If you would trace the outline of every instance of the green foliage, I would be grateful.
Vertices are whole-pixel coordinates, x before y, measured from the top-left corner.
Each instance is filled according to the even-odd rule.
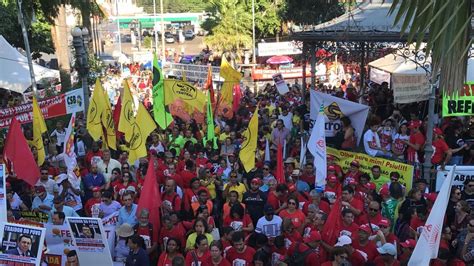
[[[32,53],[33,59],[40,58],[40,52],[49,53],[55,53],[51,37],[50,27],[40,10],[35,12],[36,22],[31,23],[32,12],[25,12],[33,9],[28,9],[29,5],[24,5],[24,12],[29,39],[30,47]],[[3,35],[7,41],[15,47],[20,47],[24,49],[24,41],[21,32],[21,28],[18,22],[18,10],[15,1],[5,1],[0,3],[0,26],[0,35]]]
[[[194,12],[198,13],[203,11],[208,8],[208,4],[206,1],[198,0],[163,0],[163,9],[165,13],[177,13],[190,12]],[[153,0],[137,0],[137,6],[143,7],[145,12],[149,14],[153,14]],[[155,0],[156,4],[156,12],[159,13],[160,11],[160,0]]]
[[[341,15],[344,13],[344,9],[343,5],[339,4],[340,1],[336,0],[287,0],[283,8],[282,13],[283,18],[287,21],[290,21],[297,24],[311,24],[315,25],[324,22]]]

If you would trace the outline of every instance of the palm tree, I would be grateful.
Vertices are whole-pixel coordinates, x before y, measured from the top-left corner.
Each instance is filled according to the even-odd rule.
[[[444,0],[394,0],[391,9],[391,13],[396,12],[396,16],[395,25],[403,20],[402,32],[408,31],[409,42],[416,41],[418,48],[424,40],[425,34],[429,34],[427,39],[426,54],[430,53],[432,58],[432,69],[433,73],[440,73],[440,87],[446,93],[450,94],[461,91],[464,83],[467,69],[467,57],[473,43],[472,27],[471,20],[473,16],[474,6],[474,0],[458,0],[454,1]]]

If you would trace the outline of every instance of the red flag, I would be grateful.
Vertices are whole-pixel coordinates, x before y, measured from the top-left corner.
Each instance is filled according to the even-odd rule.
[[[237,85],[234,85],[233,103],[233,111],[236,113],[239,107],[242,96],[241,89],[239,84],[235,84]]]
[[[153,224],[153,233],[154,231],[153,239],[156,240],[158,239],[158,234],[160,227],[160,217],[161,195],[156,176],[153,159],[150,158],[148,167],[140,197],[138,204],[137,217],[139,217],[141,209],[147,209],[150,213],[149,217],[149,221]]]
[[[277,155],[277,167],[275,176],[278,184],[286,183],[285,180],[284,172],[283,159],[283,149],[281,143],[278,144]]]
[[[213,66],[209,65],[208,70],[207,79],[206,83],[204,87],[205,89],[209,90],[210,95],[211,103],[213,107],[214,110],[215,108],[216,102],[215,95],[213,87],[212,72],[212,67]]]
[[[19,179],[23,180],[30,185],[33,186],[37,183],[40,175],[39,169],[33,155],[23,134],[19,121],[13,116],[6,140],[6,143],[4,149],[4,156],[12,163],[14,171]]]
[[[113,118],[114,124],[117,138],[121,139],[124,135],[125,134],[119,131],[118,130],[118,126],[120,118],[121,108],[122,108],[121,103],[121,96],[119,96],[119,97],[115,106],[114,105]]]
[[[326,222],[323,227],[321,234],[322,240],[326,242],[328,245],[333,246],[337,241],[338,235],[335,234],[339,233],[337,231],[340,226],[341,222],[341,201],[337,200],[333,206],[329,214]]]

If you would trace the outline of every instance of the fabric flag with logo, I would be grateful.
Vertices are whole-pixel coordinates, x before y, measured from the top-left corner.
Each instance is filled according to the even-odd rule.
[[[142,209],[147,209],[149,212],[149,220],[153,226],[153,233],[154,231],[153,239],[158,239],[158,234],[160,226],[160,208],[162,203],[161,200],[160,190],[158,184],[154,164],[150,159],[150,164],[149,162],[140,198],[138,203],[137,214],[138,217]]]
[[[87,116],[87,122],[86,127],[88,131],[92,138],[96,141],[103,135],[103,130],[101,122],[101,117],[105,107],[104,106],[105,104],[103,99],[104,95],[102,87],[99,78],[97,78],[94,89],[89,105]]]
[[[211,102],[213,109],[214,110],[216,102],[215,101],[215,94],[213,86],[212,66],[209,64],[208,68],[208,72],[206,82],[204,86],[205,89],[209,91],[210,95]]]
[[[255,166],[255,160],[257,147],[258,135],[258,107],[257,107],[250,121],[247,129],[243,133],[243,138],[244,140],[241,147],[242,147],[239,153],[239,157],[243,165],[246,172],[250,172]]]
[[[164,82],[165,101],[165,105],[171,105],[175,100],[180,99],[186,104],[195,108],[199,111],[203,112],[206,106],[207,98],[205,94],[187,82],[173,79],[165,79]]]
[[[204,139],[203,137],[204,146],[205,146],[207,141],[212,141],[213,143],[213,149],[216,150],[218,149],[217,140],[216,136],[215,135],[215,130],[214,123],[212,106],[210,97],[210,93],[208,93],[207,113],[206,119],[207,125],[207,135]]]
[[[219,105],[225,105],[226,107],[231,109],[233,106],[233,95],[234,85],[239,83],[242,78],[241,73],[234,69],[231,65],[227,60],[225,56],[222,56],[221,61],[220,74],[225,80],[222,86],[220,98]]]
[[[105,129],[106,139],[109,148],[115,150],[117,149],[116,140],[115,130],[113,116],[110,102],[108,93],[104,90],[103,89],[104,109],[101,118],[102,124]]]
[[[270,154],[269,142],[267,138],[265,138],[265,156],[264,158],[265,162],[269,162],[271,161]]]
[[[307,145],[309,150],[314,157],[314,165],[316,169],[316,178],[315,182],[316,187],[324,188],[326,183],[327,169],[327,156],[325,134],[325,123],[324,106],[325,105],[321,104],[318,116],[312,129],[311,135]]]
[[[45,152],[42,134],[46,132],[47,128],[40,108],[37,101],[36,96],[33,96],[32,106],[33,122],[33,146],[36,148],[37,152],[37,162],[39,166],[43,165],[43,164],[45,160]]]
[[[75,113],[73,113],[70,120],[69,124],[66,130],[65,140],[63,154],[64,152],[64,161],[66,165],[68,172],[73,171],[76,166],[77,166],[76,155],[74,149],[74,132],[76,116]]]
[[[170,113],[167,109],[165,105],[164,84],[164,79],[162,71],[159,66],[157,57],[155,52],[153,58],[153,79],[152,83],[153,87],[152,91],[153,99],[153,111],[154,119],[161,129],[165,129],[172,123],[173,119]]]
[[[147,156],[146,144],[146,140],[149,135],[156,129],[156,125],[154,121],[142,103],[139,103],[137,114],[135,118],[135,122],[133,125],[133,134],[129,143],[129,161],[132,165],[136,160]]]
[[[39,168],[29,147],[26,139],[23,134],[20,123],[17,119],[13,116],[8,132],[4,148],[4,157],[9,161],[10,161],[13,167],[13,171],[17,176],[18,178],[23,180],[30,185],[33,186],[36,184],[39,178],[40,174]]]
[[[123,99],[118,126],[119,131],[124,133],[126,142],[129,142],[133,134],[133,124],[135,123],[134,104],[133,98],[128,84],[127,80],[123,80]]]
[[[283,161],[283,148],[281,143],[279,143],[277,147],[277,168],[275,173],[275,177],[276,179],[278,184],[285,184],[284,168]]]
[[[438,254],[441,236],[443,229],[443,224],[445,215],[451,192],[452,184],[454,178],[454,174],[456,166],[454,165],[448,174],[445,179],[431,211],[424,226],[415,248],[408,263],[409,266],[425,265],[429,265],[430,260],[438,257]]]
[[[122,99],[121,101],[122,96],[119,96],[117,100],[117,102],[114,107],[113,114],[114,126],[116,130],[116,134],[118,139],[121,139],[124,135],[122,132],[118,131],[119,126],[118,128],[120,117],[120,115],[122,107]]]

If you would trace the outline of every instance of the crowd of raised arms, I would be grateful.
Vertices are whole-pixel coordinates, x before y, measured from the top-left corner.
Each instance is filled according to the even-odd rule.
[[[362,171],[360,162],[354,159],[344,171],[336,156],[327,156],[327,185],[322,189],[317,187],[313,161],[309,152],[305,163],[300,163],[301,138],[309,139],[310,105],[306,90],[296,80],[286,95],[279,95],[275,87],[269,84],[257,94],[246,88],[232,119],[215,114],[217,149],[209,142],[203,142],[205,122],[201,124],[192,119],[183,121],[177,117],[166,130],[157,129],[147,139],[148,156],[130,164],[126,150],[109,150],[100,142],[93,141],[80,118],[76,123],[75,144],[81,184],[71,184],[65,166],[57,155],[62,152],[65,139],[64,121],[59,121],[46,140],[47,154],[37,185],[32,187],[16,177],[14,171],[9,171],[6,184],[9,220],[21,219],[21,211],[29,210],[49,215],[49,222],[58,225],[63,224],[66,217],[82,216],[104,218],[118,211],[118,220],[113,260],[128,265],[236,265],[355,265],[407,265],[437,195],[422,176],[420,165],[427,159],[435,166],[458,165],[473,165],[474,124],[456,118],[439,120],[433,132],[434,156],[426,159],[423,153],[426,138],[426,120],[417,105],[395,105],[386,86],[377,87],[365,94],[358,92],[350,82],[342,82],[333,90],[320,85],[317,89],[351,101],[366,102],[371,108],[361,142],[357,143],[351,118],[343,117],[341,130],[327,140],[328,145],[336,149],[356,152],[414,165],[413,184],[402,184],[399,172],[382,173],[380,165],[369,165],[369,171]],[[474,206],[474,181],[467,180],[462,188],[452,188],[443,228],[439,230],[441,242],[437,259],[431,261],[431,265],[471,265],[474,261],[474,217],[470,214]],[[160,227],[151,226],[149,209],[137,210],[149,164],[153,164],[161,192]],[[255,168],[246,172],[239,159],[242,136],[258,104],[258,138]],[[134,94],[149,108],[150,87],[148,76],[140,75],[132,81]],[[278,145],[286,145],[284,157],[284,183],[275,179]],[[328,222],[336,225],[331,239],[324,238],[323,231]],[[113,90],[122,83],[107,84],[113,77],[103,82],[106,89]],[[269,161],[265,159],[265,149],[268,142],[270,152]],[[108,93],[114,103],[115,95]],[[147,245],[142,236],[148,236]]]

